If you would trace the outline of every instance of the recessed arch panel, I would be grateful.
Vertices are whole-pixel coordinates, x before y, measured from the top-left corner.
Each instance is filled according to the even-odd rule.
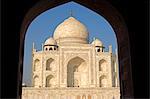
[[[53,58],[49,58],[48,60],[47,58],[46,65],[46,70],[51,71],[53,71],[55,67],[55,62]]]
[[[34,80],[33,86],[37,88],[41,85],[38,83],[40,83],[39,80],[39,76],[37,75],[35,75]]]
[[[34,71],[35,71],[39,70],[40,66],[40,60],[38,59],[37,58],[34,62]]]
[[[106,72],[108,67],[107,65],[107,61],[104,59],[103,59],[99,61],[99,71]]]
[[[54,76],[52,75],[48,75],[46,78],[46,87],[53,87],[55,82],[54,81]]]
[[[99,86],[102,87],[107,87],[108,81],[107,82],[107,77],[104,75],[103,75],[99,77]]]

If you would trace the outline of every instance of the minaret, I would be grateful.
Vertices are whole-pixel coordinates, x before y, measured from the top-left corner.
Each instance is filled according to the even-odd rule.
[[[115,51],[116,59],[115,65],[116,71],[115,70],[116,74],[116,87],[119,87],[119,67],[118,63],[119,65],[118,60],[118,54],[117,47]]]
[[[31,85],[33,85],[33,76],[34,66],[34,62],[33,58],[34,56],[34,52],[36,52],[35,45],[33,41],[32,48],[32,72],[31,76],[32,80],[31,81]]]
[[[112,45],[109,45],[109,53],[112,54]]]
[[[44,44],[42,42],[42,52],[44,48]]]
[[[32,55],[35,51],[36,53],[35,45],[33,41],[32,48]]]

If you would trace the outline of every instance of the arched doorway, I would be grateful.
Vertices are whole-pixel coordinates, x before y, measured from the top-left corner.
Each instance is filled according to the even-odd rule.
[[[124,96],[128,97],[132,97],[133,95],[132,81],[131,68],[131,63],[129,47],[129,41],[128,32],[124,22],[121,16],[115,8],[114,8],[108,3],[102,0],[98,1],[86,0],[87,1],[81,0],[83,1],[77,0],[73,0],[76,2],[82,5],[87,7],[96,12],[99,14],[103,15],[110,23],[115,31],[117,37],[118,43],[119,60],[120,72],[120,76],[121,84],[120,82],[121,88],[121,94]],[[35,17],[46,10],[67,2],[69,2],[69,0],[64,0],[62,1],[56,0],[52,1],[42,1],[40,2],[36,5],[29,11],[25,17],[24,21],[23,22],[20,34],[20,43],[19,68],[22,68],[23,64],[23,54],[24,42],[25,34],[29,24],[30,24]],[[127,71],[126,72],[123,68],[125,65],[127,69]],[[20,87],[19,86],[20,92],[21,92],[21,85],[19,85]],[[123,83],[126,85],[122,86],[122,84]],[[20,81],[22,81],[21,78],[20,76]],[[127,87],[126,89],[123,87]],[[21,97],[21,93],[20,93],[20,94]],[[123,79],[124,78],[126,79]]]
[[[79,57],[74,57],[76,58],[73,58],[68,62],[67,67],[67,86],[70,87],[82,87],[87,85],[88,84],[84,82],[87,81],[88,68],[86,62],[86,61]]]

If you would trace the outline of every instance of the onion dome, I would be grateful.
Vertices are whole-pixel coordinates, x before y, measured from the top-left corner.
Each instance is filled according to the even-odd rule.
[[[61,23],[57,26],[54,32],[54,38],[57,42],[58,43],[87,43],[88,37],[88,33],[87,28],[83,24],[73,17],[70,17],[68,18]]]
[[[44,45],[56,45],[57,44],[55,40],[51,37],[49,38],[45,41]]]
[[[95,39],[92,43],[93,45],[98,46],[103,46],[102,40],[101,42],[99,39]]]

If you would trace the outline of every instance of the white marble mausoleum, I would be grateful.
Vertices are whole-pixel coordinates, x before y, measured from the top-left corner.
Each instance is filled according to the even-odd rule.
[[[73,17],[69,17],[57,26],[53,34],[53,37],[49,37],[42,46],[42,51],[37,51],[33,44],[32,55],[32,87],[22,87],[22,99],[120,99],[119,75],[118,70],[118,61],[117,52],[113,54],[112,45],[108,46],[109,51],[105,51],[105,47],[102,42],[98,39],[93,39],[92,43],[89,43],[88,39],[89,33],[85,25]]]

